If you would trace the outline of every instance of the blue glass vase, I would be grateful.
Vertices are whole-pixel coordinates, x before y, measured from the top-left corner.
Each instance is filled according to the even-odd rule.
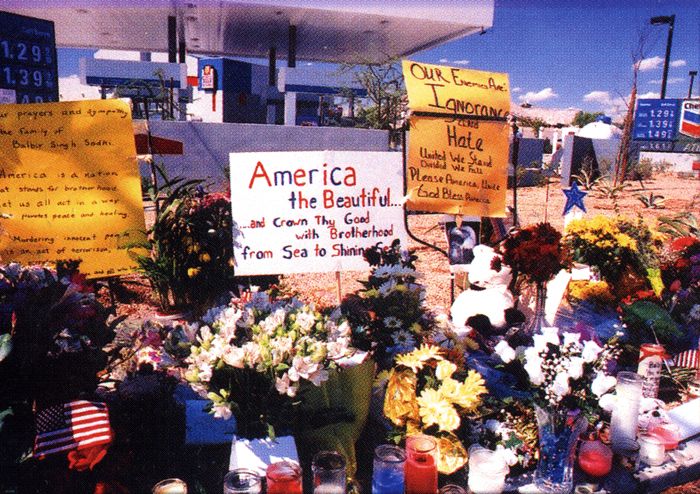
[[[555,494],[569,494],[573,487],[573,470],[575,455],[575,448],[580,435],[587,428],[587,420],[580,414],[574,418],[569,415],[567,410],[555,408],[545,410],[535,405],[535,409],[538,425],[539,447],[539,459],[535,475],[535,483],[540,492]]]

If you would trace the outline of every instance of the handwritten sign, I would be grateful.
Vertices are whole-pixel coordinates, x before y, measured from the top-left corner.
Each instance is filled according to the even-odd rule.
[[[508,75],[504,73],[496,73],[420,63],[406,60],[403,63],[403,73],[408,96],[409,107],[414,113],[421,112],[465,115],[493,119],[505,119],[510,111],[510,99]]]
[[[509,128],[505,123],[458,119],[446,119],[423,117],[412,117],[406,171],[408,198],[407,207],[412,210],[479,216],[504,217],[507,182],[507,159]]]
[[[311,152],[231,153],[230,158],[232,210],[242,235],[234,249],[237,275],[245,275],[326,272],[369,269],[363,257],[364,250],[374,245],[389,246],[397,237],[406,246],[407,237],[404,227],[401,201],[403,188],[402,159],[400,153],[324,151]]]
[[[91,277],[118,275],[133,271],[135,265],[128,255],[126,248],[145,227],[130,107],[120,99],[42,104],[8,105],[0,107],[0,212],[4,219],[0,220],[0,261],[5,262],[16,261],[28,264],[81,259],[80,271]]]

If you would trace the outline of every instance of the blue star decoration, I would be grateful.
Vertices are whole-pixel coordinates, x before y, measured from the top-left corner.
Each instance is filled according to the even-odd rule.
[[[582,192],[578,187],[577,183],[574,181],[569,189],[564,189],[563,192],[566,197],[566,202],[563,213],[564,216],[571,211],[574,207],[578,207],[584,212],[586,212],[586,209],[583,203],[583,199],[587,194],[586,192]]]

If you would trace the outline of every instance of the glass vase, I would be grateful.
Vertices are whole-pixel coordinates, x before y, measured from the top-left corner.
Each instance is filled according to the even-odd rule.
[[[546,322],[545,307],[547,296],[547,285],[543,282],[537,282],[535,285],[535,304],[533,313],[530,319],[526,322],[524,327],[525,331],[525,334],[530,335],[540,333],[542,328],[550,325]]]
[[[545,409],[535,406],[538,427],[539,449],[539,458],[535,475],[535,483],[540,492],[555,494],[569,494],[573,487],[573,468],[575,457],[575,449],[579,436],[587,428],[587,420],[580,414],[575,417],[570,416],[568,410],[555,408]]]

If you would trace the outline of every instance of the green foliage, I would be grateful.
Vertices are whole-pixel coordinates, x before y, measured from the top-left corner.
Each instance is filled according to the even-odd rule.
[[[665,197],[661,195],[657,195],[650,191],[649,195],[640,194],[636,194],[635,197],[643,204],[645,208],[658,209],[664,208],[663,202],[665,201]]]
[[[600,116],[604,114],[601,112],[597,112],[591,113],[583,111],[579,111],[574,117],[570,125],[581,127],[593,122]]]
[[[629,305],[622,304],[622,320],[627,326],[627,335],[630,341],[637,346],[643,343],[654,343],[657,341],[668,347],[673,347],[684,334],[666,310],[654,302],[646,300],[639,300]]]
[[[667,216],[658,217],[658,230],[675,238],[690,236],[694,236],[700,238],[700,226],[697,218],[691,212],[681,212],[671,217]]]
[[[534,130],[535,134],[539,134],[539,130],[544,127],[548,127],[550,125],[546,121],[541,118],[537,117],[518,117],[517,121],[520,127],[528,127]]]

